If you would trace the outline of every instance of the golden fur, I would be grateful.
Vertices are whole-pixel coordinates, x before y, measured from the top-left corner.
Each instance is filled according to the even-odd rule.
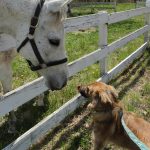
[[[86,86],[78,86],[78,89],[82,96],[89,98],[92,98],[92,100],[88,107],[93,113],[92,114],[93,119],[91,125],[89,126],[93,128],[92,135],[92,150],[98,150],[103,149],[105,145],[109,142],[115,143],[116,144],[122,147],[132,150],[139,150],[139,149],[131,140],[126,133],[124,129],[121,124],[121,115],[123,112],[123,117],[126,124],[135,135],[149,147],[150,147],[150,123],[141,118],[140,118],[133,113],[124,111],[120,101],[118,99],[118,95],[115,89],[111,86],[101,82],[96,82]]]

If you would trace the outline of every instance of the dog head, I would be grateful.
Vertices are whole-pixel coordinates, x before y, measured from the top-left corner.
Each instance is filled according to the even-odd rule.
[[[119,102],[117,98],[118,98],[118,94],[116,90],[111,86],[101,82],[97,82],[84,86],[78,86],[78,90],[82,96],[88,98],[92,98],[92,101],[88,106],[89,109],[93,109],[97,110],[98,109],[102,109],[107,107],[111,107],[115,104]]]

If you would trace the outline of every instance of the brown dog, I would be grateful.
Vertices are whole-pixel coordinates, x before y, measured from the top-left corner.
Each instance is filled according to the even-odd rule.
[[[92,121],[91,125],[93,129],[92,136],[92,142],[93,144],[92,149],[95,150],[99,150],[103,148],[108,142],[111,142],[128,149],[133,150],[139,150],[139,148],[132,141],[128,136],[121,123],[121,121],[122,113],[125,122],[129,129],[144,143],[149,147],[150,147],[150,123],[147,122],[143,119],[138,117],[133,113],[124,111],[119,100],[117,99],[118,95],[115,89],[111,86],[101,82],[96,82],[86,86],[78,86],[78,89],[82,96],[86,97],[87,98],[92,98],[92,102],[88,105],[88,108],[92,110],[93,121]]]

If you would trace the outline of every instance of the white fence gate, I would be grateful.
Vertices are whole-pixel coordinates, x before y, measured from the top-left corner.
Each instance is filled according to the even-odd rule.
[[[99,28],[99,36],[102,37],[99,41],[99,48],[93,52],[86,55],[74,61],[69,64],[69,77],[73,76],[78,72],[91,65],[99,61],[100,61],[102,73],[102,77],[97,81],[102,81],[107,82],[109,81],[118,74],[122,72],[130,63],[142,53],[144,52],[147,47],[150,47],[150,39],[149,35],[150,27],[150,8],[142,8],[121,12],[109,14],[106,12],[101,12],[96,14],[78,17],[67,19],[64,23],[64,28],[66,33],[74,31],[81,29],[85,29],[98,26]],[[3,149],[6,150],[24,150],[29,148],[33,144],[41,137],[47,133],[50,130],[58,125],[66,116],[74,111],[78,107],[82,104],[85,103],[85,99],[79,95],[77,95],[69,101],[53,113],[48,116],[17,139],[8,146]],[[47,90],[48,90],[44,83],[43,77],[41,77],[8,93],[4,95],[0,101],[0,116],[3,116],[12,110],[31,100],[33,98]],[[146,19],[146,24],[141,28],[108,45],[107,44],[107,24],[111,24],[131,18],[145,13]],[[107,72],[107,64],[106,59],[109,54],[119,48],[138,37],[144,33],[145,42],[135,51],[111,70]]]

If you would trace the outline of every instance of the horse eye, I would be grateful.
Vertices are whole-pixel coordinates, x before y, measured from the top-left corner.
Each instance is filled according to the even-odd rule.
[[[48,39],[50,44],[55,46],[59,46],[60,42],[60,39],[53,38],[49,38],[51,39]]]

